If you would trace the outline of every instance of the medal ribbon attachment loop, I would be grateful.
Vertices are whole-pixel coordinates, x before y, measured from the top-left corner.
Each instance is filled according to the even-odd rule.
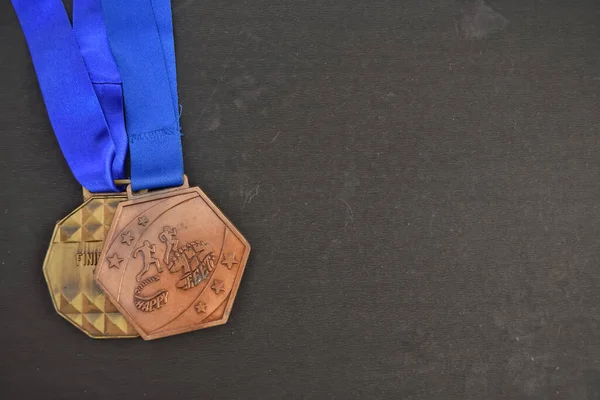
[[[125,161],[127,146],[122,99],[121,80],[109,47],[102,12],[100,0],[74,0],[73,5],[73,27],[61,0],[11,0],[20,21],[30,52],[51,123],[64,156],[76,179],[90,192],[113,192],[118,190],[113,181],[124,177]]]
[[[126,115],[126,124],[129,140],[131,171],[131,185],[133,190],[155,189],[182,185],[183,179],[183,158],[181,144],[172,17],[170,0],[101,0],[108,33],[109,42],[123,80],[123,86]]]

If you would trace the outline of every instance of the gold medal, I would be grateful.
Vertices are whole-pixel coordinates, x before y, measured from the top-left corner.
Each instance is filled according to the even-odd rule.
[[[88,335],[93,338],[130,338],[138,336],[136,330],[118,311],[94,280],[93,271],[99,259],[104,239],[110,227],[118,204],[128,198],[123,193],[105,194],[91,194],[84,189],[84,203],[56,224],[50,245],[43,266],[44,275],[57,313]]]
[[[250,250],[250,245],[233,225],[199,188],[189,188],[186,177],[183,187],[142,194],[133,194],[128,187],[129,200],[118,203],[113,223],[108,233],[95,273],[96,280],[117,307],[144,339],[154,339],[226,323],[235,298]]]

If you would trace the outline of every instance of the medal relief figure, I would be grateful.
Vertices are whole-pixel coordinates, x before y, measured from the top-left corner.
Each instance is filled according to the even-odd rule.
[[[133,255],[134,258],[137,258],[138,254],[142,253],[143,263],[143,268],[140,272],[136,277],[138,282],[142,279],[143,275],[147,273],[153,263],[159,273],[163,270],[160,264],[160,262],[155,256],[156,249],[155,245],[146,240],[143,245],[134,250]]]
[[[167,266],[170,262],[169,258],[172,250],[174,250],[177,248],[179,241],[176,237],[177,233],[176,229],[169,226],[164,226],[163,231],[159,235],[159,239],[166,244],[166,250],[164,256],[164,261]]]

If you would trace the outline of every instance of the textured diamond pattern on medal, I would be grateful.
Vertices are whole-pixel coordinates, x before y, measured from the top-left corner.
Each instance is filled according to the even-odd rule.
[[[119,201],[111,198],[100,199],[94,198],[79,210],[79,212],[75,212],[60,222],[60,234],[54,236],[54,241],[59,243],[70,242],[76,243],[83,242],[102,241],[110,226]]]
[[[56,225],[51,245],[44,264],[44,272],[57,312],[88,335],[96,338],[119,337],[134,337],[139,336],[134,328],[118,311],[94,281],[93,270],[98,260],[104,238],[109,229],[118,203],[125,198],[112,196],[94,196]]]

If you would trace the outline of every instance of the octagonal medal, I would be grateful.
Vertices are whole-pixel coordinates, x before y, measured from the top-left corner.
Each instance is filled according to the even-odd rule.
[[[148,194],[134,195],[128,189],[130,200],[118,204],[113,225],[107,235],[96,271],[96,280],[120,311],[133,324],[144,339],[153,339],[226,323],[236,295],[250,250],[249,244],[235,227],[199,188],[189,188],[186,181],[183,187]]]
[[[43,270],[56,311],[68,321],[93,338],[117,338],[138,337],[135,329],[118,311],[94,280],[93,271],[99,258],[105,236],[108,231],[118,204],[128,198],[122,194],[93,194],[79,207],[56,224],[50,245],[43,266]]]

